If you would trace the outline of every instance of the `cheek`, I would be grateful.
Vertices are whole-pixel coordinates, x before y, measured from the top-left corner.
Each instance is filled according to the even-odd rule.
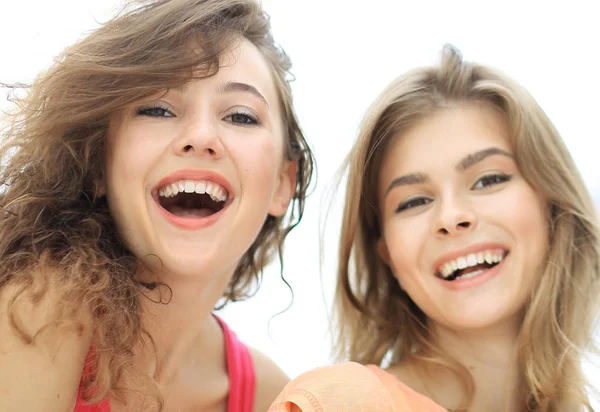
[[[546,247],[548,240],[548,212],[544,201],[527,184],[523,183],[515,190],[511,194],[512,197],[496,203],[495,207],[498,214],[504,217],[504,221],[509,224],[513,232],[517,239],[534,242],[542,247]]]
[[[107,174],[114,185],[121,187],[133,182],[138,181],[152,171],[152,165],[156,162],[159,155],[164,148],[149,140],[144,142],[143,138],[143,134],[131,131],[126,134],[124,133],[118,134],[109,138],[107,148],[106,170]]]
[[[386,226],[386,243],[390,259],[390,266],[395,277],[402,282],[407,280],[406,278],[412,277],[419,267],[419,259],[422,242],[422,234],[423,229],[413,223],[403,223],[395,222]]]
[[[529,246],[530,256],[532,268],[540,269],[543,264],[549,245],[549,216],[546,204],[533,190],[529,190],[529,193],[523,193],[523,197],[524,201],[518,224],[521,229],[521,235],[526,241]]]
[[[549,233],[548,210],[545,202],[527,183],[523,183],[502,200],[495,202],[493,209],[494,220],[501,223],[511,236],[519,248],[527,273],[535,273],[543,264],[549,245]]]
[[[240,169],[250,182],[255,183],[262,188],[266,188],[266,183],[273,181],[276,175],[282,159],[278,149],[272,142],[265,141],[258,144],[243,146],[241,145],[236,148],[236,159]]]
[[[105,181],[108,204],[112,215],[121,231],[129,227],[131,223],[142,216],[137,212],[145,207],[145,189],[144,185],[145,179],[152,170],[156,158],[154,149],[151,144],[140,146],[139,141],[139,136],[132,135],[131,130],[129,134],[120,133],[110,136],[107,142],[107,150],[105,164]]]
[[[428,303],[427,296],[427,285],[428,280],[426,271],[420,263],[421,256],[424,249],[425,240],[422,234],[423,229],[413,227],[417,225],[409,225],[403,224],[402,229],[396,228],[394,234],[386,238],[390,257],[390,269],[395,279],[399,282],[400,286],[419,307],[426,307]]]

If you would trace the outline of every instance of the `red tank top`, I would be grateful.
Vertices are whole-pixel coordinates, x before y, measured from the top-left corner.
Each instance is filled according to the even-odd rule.
[[[229,380],[229,385],[228,404],[227,408],[228,412],[252,412],[256,385],[254,368],[251,356],[247,347],[241,342],[233,331],[219,318],[215,317],[221,326],[224,333],[226,354],[226,361]],[[96,405],[89,405],[84,402],[82,398],[83,386],[81,386],[75,407],[74,412],[110,412],[110,401],[107,399]],[[87,360],[85,370],[89,370],[89,359]]]

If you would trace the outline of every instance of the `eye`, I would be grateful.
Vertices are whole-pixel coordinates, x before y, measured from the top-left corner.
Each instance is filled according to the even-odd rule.
[[[491,174],[482,177],[475,183],[472,189],[479,190],[496,185],[509,181],[512,177],[511,175],[501,174]]]
[[[136,114],[140,116],[157,117],[175,117],[175,115],[167,108],[160,105],[154,105],[152,106],[145,106],[141,107],[136,110]]]
[[[417,198],[414,198],[407,201],[401,204],[397,207],[396,212],[397,213],[410,209],[425,205],[431,203],[432,200],[427,198],[421,197]]]
[[[258,119],[254,116],[248,113],[241,111],[237,111],[223,118],[225,121],[240,125],[249,126],[254,125],[258,125],[259,123]]]

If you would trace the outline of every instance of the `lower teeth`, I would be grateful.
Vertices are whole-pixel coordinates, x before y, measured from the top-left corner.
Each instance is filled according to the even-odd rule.
[[[466,279],[474,277],[482,273],[488,269],[479,269],[481,270],[474,271],[458,277],[455,279]]]

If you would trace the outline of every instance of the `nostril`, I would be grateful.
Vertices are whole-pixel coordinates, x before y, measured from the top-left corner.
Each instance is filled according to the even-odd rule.
[[[210,155],[213,156],[217,153],[211,148],[208,148],[207,150]]]
[[[183,149],[184,152],[186,153],[190,152],[194,150],[192,145],[186,145]]]
[[[468,221],[463,221],[465,222],[460,222],[455,225],[457,226],[452,227],[451,225],[442,227],[440,227],[437,232],[443,235],[448,235],[452,233],[457,233],[455,232],[460,231],[463,229],[469,229],[473,223]]]

